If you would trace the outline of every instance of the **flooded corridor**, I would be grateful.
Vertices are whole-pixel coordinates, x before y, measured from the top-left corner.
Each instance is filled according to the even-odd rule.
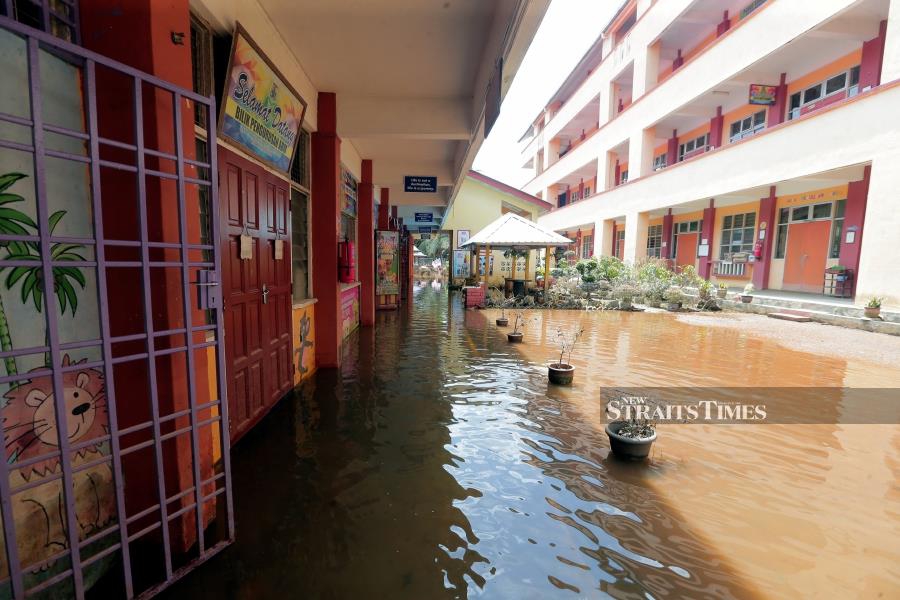
[[[379,313],[377,331],[363,329],[352,337],[342,372],[322,371],[282,403],[232,450],[237,542],[168,590],[167,597],[364,599],[511,598],[700,598],[897,597],[900,592],[900,428],[896,425],[664,425],[647,464],[622,463],[611,456],[599,409],[600,386],[809,386],[900,387],[900,371],[885,365],[800,352],[737,330],[685,323],[668,314],[535,311],[522,345],[510,345],[493,324],[493,311],[464,311],[458,298],[426,286],[409,312]],[[581,322],[587,333],[572,359],[579,369],[571,390],[547,385],[545,365],[553,355],[556,326],[571,327]]]

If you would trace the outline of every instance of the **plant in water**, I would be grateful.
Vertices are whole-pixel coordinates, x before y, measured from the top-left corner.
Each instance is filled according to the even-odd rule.
[[[685,295],[682,289],[678,286],[670,286],[665,293],[665,300],[670,303],[675,304],[679,304],[683,303],[685,299]]]
[[[638,419],[633,415],[622,427],[618,429],[617,433],[625,437],[635,439],[643,439],[651,437],[655,434],[656,426],[653,422],[647,419]]]
[[[712,282],[708,280],[701,280],[699,284],[698,289],[699,297],[703,300],[707,300],[712,296],[713,286]]]
[[[571,355],[577,343],[584,333],[583,327],[579,326],[578,330],[570,333],[565,332],[562,328],[557,328],[557,342],[560,351],[559,362],[554,366],[571,366]]]
[[[865,306],[868,308],[881,308],[882,304],[883,298],[879,297],[872,297]]]
[[[524,329],[529,319],[527,317],[525,310],[514,310],[514,325],[512,333],[515,334],[522,333],[521,329]]]

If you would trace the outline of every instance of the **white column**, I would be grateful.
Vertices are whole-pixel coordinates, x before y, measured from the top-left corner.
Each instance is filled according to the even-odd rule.
[[[655,134],[655,128],[652,127],[638,132],[629,139],[629,157],[628,162],[629,182],[647,174],[652,171],[653,152],[656,137]]]
[[[634,264],[646,257],[646,250],[649,219],[649,213],[645,212],[632,212],[626,214],[625,233],[625,240],[623,258],[624,262]]]
[[[559,156],[560,142],[558,138],[552,139],[545,139],[544,148],[543,169],[545,170],[559,160]]]
[[[615,223],[615,219],[600,220],[595,223],[593,244],[594,242],[593,256],[597,257],[606,256],[610,256],[612,251],[613,237],[613,232]]]
[[[616,109],[614,105],[615,101],[615,97],[614,84],[610,83],[605,90],[600,93],[599,98],[599,107],[598,122],[600,127],[601,127],[610,121],[615,113]]]
[[[881,79],[882,84],[900,79],[900,4],[895,0],[890,2],[883,59]]]
[[[605,191],[615,187],[614,171],[615,161],[615,154],[611,152],[606,152],[597,159],[597,192]]]
[[[900,309],[900,280],[897,276],[898,271],[896,259],[896,235],[900,228],[900,210],[897,209],[900,186],[900,171],[895,166],[900,163],[900,153],[895,153],[874,158],[871,168],[870,180],[862,238],[859,269],[857,274],[856,293],[856,304],[863,304],[874,296],[883,297],[883,308]]]

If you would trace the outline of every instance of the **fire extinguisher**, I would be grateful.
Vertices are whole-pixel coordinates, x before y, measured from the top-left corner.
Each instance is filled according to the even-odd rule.
[[[762,243],[759,241],[757,241],[754,246],[753,250],[753,254],[757,259],[761,258],[762,254]]]
[[[355,270],[354,243],[345,238],[345,240],[339,243],[338,247],[339,275],[340,282],[349,283],[355,281]]]

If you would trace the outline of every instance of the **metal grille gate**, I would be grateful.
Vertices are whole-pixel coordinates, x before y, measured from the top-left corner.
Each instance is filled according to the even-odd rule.
[[[0,502],[4,553],[0,558],[0,598],[49,594],[82,598],[96,585],[117,596],[152,595],[231,542],[234,535],[230,474],[220,281],[214,97],[204,97],[0,16],[2,42],[20,53],[28,99],[19,112],[0,110],[0,164],[28,157],[31,172],[0,173],[0,275],[7,288],[7,310],[29,311],[20,320],[2,312],[0,360],[8,367],[1,379],[6,456],[0,462]],[[63,62],[76,73],[83,126],[63,126],[47,118],[57,92],[43,75]],[[115,139],[102,133],[105,106],[130,114],[127,139]],[[194,140],[193,104],[203,107],[208,152],[196,159],[184,139]],[[84,172],[86,207],[62,206],[76,196],[81,177],[57,182],[63,170]],[[39,343],[28,342],[34,328],[17,325],[36,318]],[[84,233],[65,226],[80,217],[88,224]],[[18,373],[16,362],[39,365]],[[89,316],[76,318],[75,301]],[[123,177],[135,185],[124,193]],[[168,130],[173,148],[164,148]],[[135,235],[108,235],[130,229]]]

